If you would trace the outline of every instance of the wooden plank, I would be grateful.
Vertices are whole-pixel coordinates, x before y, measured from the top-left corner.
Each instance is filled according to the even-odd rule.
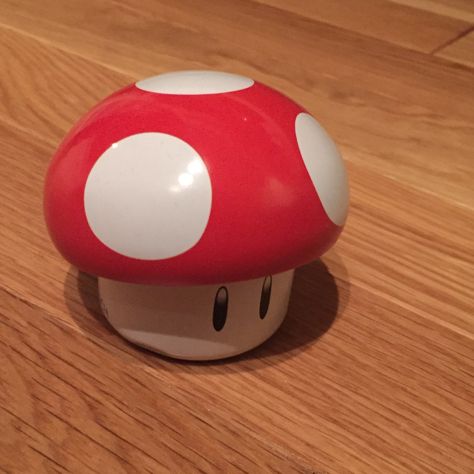
[[[474,31],[467,35],[444,48],[435,54],[438,56],[467,66],[474,67]]]
[[[456,69],[438,59],[412,52],[313,22],[309,23],[296,16],[289,16],[282,24],[282,14],[271,8],[242,2],[234,9],[224,0],[218,4],[202,2],[202,7],[191,16],[185,0],[177,4],[160,4],[159,14],[153,12],[151,3],[142,2],[143,12],[105,2],[89,4],[90,19],[81,21],[85,2],[76,0],[48,7],[47,3],[28,5],[24,0],[7,5],[7,0],[0,5],[3,21],[43,38],[61,48],[65,48],[102,63],[106,62],[134,77],[145,76],[168,69],[215,67],[244,73],[275,86],[303,104],[320,119],[339,143],[348,144],[359,151],[346,158],[403,183],[470,207],[474,205],[471,189],[472,173],[470,154],[473,139],[474,91],[474,74]],[[248,30],[243,41],[236,42],[242,23]],[[43,85],[50,88],[50,97],[54,96],[54,83]],[[106,24],[100,19],[108,15]]]
[[[225,363],[203,364],[176,363],[133,348],[121,341],[116,347],[82,329],[91,324],[72,311],[67,317],[76,319],[80,333],[35,308],[0,291],[0,345],[2,356],[1,378],[7,388],[0,393],[0,404],[13,418],[4,419],[24,452],[31,446],[67,469],[74,458],[80,459],[92,469],[128,472],[139,466],[141,471],[159,472],[163,469],[182,472],[194,470],[235,472],[232,464],[245,472],[254,472],[259,462],[261,472],[308,472],[319,471],[340,472],[350,467],[351,471],[388,472],[462,472],[472,464],[472,385],[464,376],[474,370],[469,340],[404,311],[402,317],[398,306],[378,301],[362,289],[354,288],[343,296],[344,313],[317,342],[311,340],[331,324],[327,322],[314,331],[314,314],[298,310],[271,342],[248,356]],[[307,296],[324,293],[329,287],[315,288],[304,282],[314,274],[314,268],[299,277]],[[92,320],[99,332],[105,332],[102,321]]]
[[[458,293],[472,280],[468,262],[472,261],[469,240],[472,230],[470,213],[418,193],[364,170],[361,166],[372,158],[365,150],[343,143],[342,147],[345,157],[357,164],[350,167],[351,175],[353,210],[340,245],[352,258],[350,271],[358,276],[353,282],[387,297],[402,302],[426,317],[433,317],[457,330],[468,331],[472,329],[468,296],[459,300]],[[33,260],[41,273],[28,278],[4,265],[3,283],[37,302],[43,301],[46,292],[47,309],[52,312],[57,305],[62,305],[62,279],[68,267],[61,263],[50,243],[42,219],[42,178],[55,147],[40,142],[36,136],[32,137],[5,126],[2,143],[4,159],[0,169],[6,183],[4,189],[6,206],[1,218],[5,220],[2,236],[12,244],[3,251],[4,258],[15,266],[18,262],[10,258],[15,253],[27,268]],[[106,71],[97,66],[98,72],[89,64],[80,58],[75,58],[77,70],[87,70],[86,89],[74,87],[75,77],[60,73],[68,55],[40,45],[19,35],[4,34],[19,47],[30,50],[37,61],[31,63],[39,70],[54,69],[64,88],[56,90],[49,82],[35,85],[36,114],[27,114],[29,94],[19,95],[15,101],[15,83],[27,75],[21,70],[4,89],[10,100],[5,101],[4,115],[17,120],[19,124],[41,132],[53,144],[81,111],[82,106],[97,100],[96,90],[129,81],[113,71],[103,80]],[[379,238],[372,247],[367,236],[383,234],[384,245],[378,249]],[[9,221],[14,213],[23,217],[19,228],[11,225]],[[54,96],[61,105],[60,114],[67,119],[58,117],[58,107],[50,107],[50,97]],[[398,254],[403,249],[406,264],[400,266]],[[438,217],[440,211],[445,218],[445,224],[441,228]],[[458,145],[454,141],[445,153],[451,153]],[[18,201],[8,204],[10,195],[18,195]],[[458,182],[453,175],[452,180],[443,182],[456,186]],[[414,287],[422,296],[413,298]],[[36,233],[33,247],[31,231]],[[346,279],[342,270],[336,275]],[[432,268],[433,262],[437,262],[435,272]],[[404,201],[409,196],[410,206]],[[447,229],[457,229],[454,234]],[[19,150],[17,142],[23,143]],[[41,284],[48,281],[46,288]]]
[[[460,19],[455,19],[384,0],[366,0],[362,3],[356,0],[344,0],[335,2],[331,0],[253,0],[259,3],[297,14],[305,18],[319,21],[374,38],[382,40],[421,52],[430,52],[458,35],[469,27],[469,23]]]
[[[0,203],[0,465],[7,472],[308,472],[465,473],[474,465],[473,406],[474,273],[471,164],[474,108],[472,72],[445,61],[250,1],[192,2],[110,1],[31,2],[3,0],[0,5],[0,53],[2,64],[0,115]],[[320,261],[297,270],[287,321],[270,341],[247,355],[228,361],[203,364],[175,362],[136,348],[119,337],[100,316],[96,278],[79,273],[60,258],[49,240],[42,217],[42,184],[47,165],[59,139],[79,116],[101,97],[140,76],[182,67],[216,67],[248,74],[278,87],[309,107],[335,136],[347,160],[352,188],[352,207],[347,226],[337,246]]]
[[[211,472],[308,472],[307,468],[288,457],[284,448],[272,444],[268,445],[242,431],[237,424],[227,426],[226,420],[213,415],[208,402],[204,404],[192,394],[168,384],[163,385],[158,373],[149,374],[137,365],[139,361],[129,356],[119,357],[106,345],[102,345],[50,320],[45,314],[0,290],[0,350],[2,361],[0,372],[4,389],[0,394],[0,418],[3,424],[0,439],[0,467],[18,472],[24,465],[29,471],[34,465],[76,472]],[[235,442],[236,438],[248,440],[242,450]],[[11,448],[18,449],[16,456],[11,456]],[[3,426],[10,436],[6,438]]]
[[[448,17],[459,19],[465,21],[474,22],[474,2],[471,0],[389,0],[399,4],[401,4],[413,7]]]
[[[40,44],[35,40],[24,36],[8,29],[0,28],[0,54],[2,58],[3,69],[6,73],[2,77],[2,101],[0,101],[0,116],[46,141],[57,144],[76,121],[96,103],[114,91],[132,82],[132,78],[100,66],[80,57],[67,54],[60,50]],[[37,71],[43,71],[40,76]]]
[[[472,331],[469,293],[472,289],[471,213],[433,197],[409,189],[363,168],[373,157],[364,148],[354,147],[356,134],[352,134],[350,144],[342,143],[342,152],[351,164],[352,209],[346,230],[337,248],[351,261],[348,267],[353,283],[406,306],[426,317],[432,318],[459,331]],[[6,59],[13,46],[31,51],[31,64],[35,69],[48,71],[51,67],[64,87],[57,89],[49,82],[35,84],[35,98],[31,99],[27,93],[15,95],[15,84],[28,75],[20,69],[17,76],[13,71],[11,82],[5,82],[4,92],[9,99],[0,105],[0,113],[22,126],[41,132],[41,136],[48,138],[48,145],[29,132],[21,133],[10,126],[4,126],[2,136],[3,159],[0,170],[5,182],[4,191],[5,210],[1,215],[5,223],[2,227],[3,238],[11,244],[1,253],[9,264],[3,266],[3,284],[39,304],[45,304],[48,311],[63,307],[62,295],[63,279],[69,269],[58,257],[50,243],[42,219],[42,178],[57,141],[76,117],[85,111],[84,104],[90,104],[98,98],[97,92],[128,82],[129,78],[88,63],[80,58],[74,58],[74,67],[68,64],[68,54],[41,45],[14,33],[4,32],[2,44],[10,46],[2,50]],[[69,70],[86,70],[88,79],[82,87],[75,87],[76,77],[61,72],[65,63]],[[447,156],[454,154],[459,147],[465,147],[469,158],[469,143],[461,144],[441,138]],[[458,186],[458,174],[444,172],[443,186]],[[434,140],[439,149],[438,135],[442,135],[438,128],[426,128],[426,139]],[[335,256],[333,270],[340,279],[347,280],[347,275]],[[23,275],[33,261],[38,274]],[[26,113],[31,100],[35,100],[35,114]],[[16,226],[11,224],[12,215],[22,216]],[[20,260],[25,272],[14,271]],[[60,108],[51,106],[50,97],[54,97]],[[424,163],[430,155],[426,153],[418,158]],[[10,195],[16,195],[18,200],[9,203]],[[393,124],[398,131],[402,126],[399,121]],[[333,262],[331,254],[327,257]]]

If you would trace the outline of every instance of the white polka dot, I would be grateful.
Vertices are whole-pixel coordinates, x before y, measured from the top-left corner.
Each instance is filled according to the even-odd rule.
[[[237,91],[251,87],[255,83],[252,79],[242,76],[224,72],[212,71],[182,71],[167,73],[142,80],[135,84],[140,89],[150,92],[166,94],[189,95],[193,95],[216,94]]]
[[[207,168],[199,155],[189,144],[174,136],[162,133],[142,133],[127,137],[114,144],[102,154],[94,165],[87,179],[84,195],[85,210],[88,222],[93,232],[100,241],[113,250],[125,256],[147,260],[169,258],[182,253],[194,246],[200,239],[206,227],[211,210],[212,190]]]
[[[342,225],[346,219],[349,201],[348,181],[344,164],[340,154],[332,140],[326,132],[312,116],[306,113],[300,113],[296,119],[295,128],[298,145],[304,162],[324,209],[331,221],[338,225]]]

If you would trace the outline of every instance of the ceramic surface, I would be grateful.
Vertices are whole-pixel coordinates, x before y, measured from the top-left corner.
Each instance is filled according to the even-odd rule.
[[[302,107],[275,90],[242,76],[210,71],[184,71],[150,78],[128,86],[102,101],[80,120],[61,144],[50,165],[45,188],[45,214],[49,230],[57,247],[68,260],[84,271],[110,279],[148,284],[194,285],[247,280],[287,271],[317,258],[335,242],[344,224],[348,204],[347,181],[343,163],[334,143],[318,123]]]

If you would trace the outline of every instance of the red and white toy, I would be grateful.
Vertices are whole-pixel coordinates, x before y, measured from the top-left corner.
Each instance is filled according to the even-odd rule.
[[[279,327],[286,313],[294,269],[319,257],[338,239],[348,210],[348,186],[344,164],[331,138],[311,115],[283,94],[243,76],[213,71],[184,71],[164,74],[137,82],[106,98],[81,119],[62,142],[51,163],[45,185],[45,216],[52,239],[63,256],[81,270],[98,276],[103,311],[114,328],[127,340],[169,356],[186,359],[217,359],[245,352],[264,341]]]

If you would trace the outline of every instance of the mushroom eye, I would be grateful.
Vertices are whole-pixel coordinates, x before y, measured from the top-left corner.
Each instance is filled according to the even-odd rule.
[[[267,314],[269,308],[272,286],[272,276],[267,276],[264,280],[262,287],[260,302],[259,313],[260,319],[264,319]]]
[[[228,305],[228,291],[226,287],[220,287],[217,292],[215,297],[213,315],[213,323],[214,329],[218,332],[222,330],[226,322],[227,317]]]
[[[340,154],[331,138],[315,119],[307,113],[301,113],[296,117],[295,129],[298,146],[305,165],[324,209],[330,220],[337,225],[343,225],[347,215],[349,198],[347,177],[345,167]]]
[[[168,134],[152,132],[132,135],[113,144],[97,159],[88,176],[84,191],[84,206],[87,220],[92,231],[102,243],[116,252],[125,256],[145,260],[165,259],[176,256],[188,250],[198,242],[205,231],[211,210],[212,191],[210,178],[205,164],[197,152],[187,143],[177,137]]]

